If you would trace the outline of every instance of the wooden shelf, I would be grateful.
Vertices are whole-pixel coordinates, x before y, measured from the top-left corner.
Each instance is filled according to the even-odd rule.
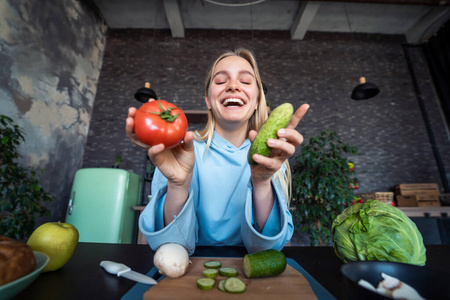
[[[398,208],[404,212],[408,217],[444,217],[449,216],[450,218],[450,206],[442,206],[440,207],[396,207]]]

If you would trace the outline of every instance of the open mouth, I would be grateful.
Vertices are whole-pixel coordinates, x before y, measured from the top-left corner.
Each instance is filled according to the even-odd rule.
[[[244,102],[240,99],[236,98],[227,98],[222,104],[226,107],[240,107],[244,106]]]

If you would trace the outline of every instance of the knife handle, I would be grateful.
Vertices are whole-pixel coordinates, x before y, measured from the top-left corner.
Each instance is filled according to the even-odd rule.
[[[123,264],[110,261],[102,261],[100,264],[100,266],[104,268],[108,273],[112,274],[116,274],[119,276],[123,273],[131,270],[132,269]]]

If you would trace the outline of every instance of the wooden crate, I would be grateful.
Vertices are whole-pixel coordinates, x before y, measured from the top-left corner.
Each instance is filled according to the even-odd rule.
[[[417,206],[420,207],[440,207],[441,205],[440,201],[433,201],[424,200],[420,201],[417,201]]]
[[[395,187],[395,191],[397,195],[407,196],[412,195],[438,195],[440,194],[438,184],[434,183],[426,183],[424,184],[400,184]]]
[[[375,192],[375,199],[388,204],[392,204],[392,202],[394,199],[394,193],[392,192]]]
[[[400,207],[417,207],[417,200],[416,196],[404,196],[398,195],[396,196],[397,204]]]
[[[437,183],[425,183],[421,184],[400,184],[395,187],[395,192],[398,206],[412,206],[413,200],[415,198],[417,206],[424,207],[441,206],[439,198],[440,191]]]
[[[360,197],[358,198],[361,198],[366,201],[367,200],[377,199],[376,198],[375,193],[358,193],[354,196]]]
[[[392,205],[394,203],[392,203],[394,199],[394,193],[392,192],[375,192],[371,193],[362,193],[356,194],[356,196],[361,198],[365,200],[365,201],[374,199],[385,203],[388,204]]]

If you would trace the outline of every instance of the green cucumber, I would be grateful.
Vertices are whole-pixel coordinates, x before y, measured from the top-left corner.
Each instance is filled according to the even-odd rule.
[[[284,272],[286,268],[287,263],[285,255],[281,252],[274,249],[270,249],[250,254],[246,254],[243,259],[243,267],[244,275],[248,278],[253,278],[272,277],[277,276]]]
[[[207,269],[203,271],[204,276],[207,278],[214,278],[216,277],[218,273],[217,269]]]
[[[204,263],[204,267],[209,268],[216,269],[220,268],[222,264],[221,263],[220,261],[208,261]]]
[[[228,277],[236,277],[238,274],[238,272],[236,268],[230,267],[223,267],[219,269],[219,273],[221,276]]]
[[[224,288],[226,292],[233,293],[241,293],[245,292],[246,288],[246,284],[240,279],[236,277],[231,277],[227,279],[226,279],[224,284]]]
[[[270,114],[268,118],[265,122],[261,127],[251,146],[248,156],[248,160],[249,164],[254,165],[258,165],[253,159],[253,154],[258,154],[268,157],[271,151],[271,148],[267,146],[267,141],[269,138],[276,139],[278,138],[277,131],[282,128],[286,128],[290,121],[292,117],[294,110],[292,104],[288,103],[284,103],[275,108]]]
[[[226,279],[223,279],[219,281],[218,284],[218,289],[221,291],[225,292],[225,288],[224,286]]]
[[[215,285],[215,279],[209,278],[201,278],[197,279],[197,285],[200,289],[204,290],[208,290],[212,289]]]

